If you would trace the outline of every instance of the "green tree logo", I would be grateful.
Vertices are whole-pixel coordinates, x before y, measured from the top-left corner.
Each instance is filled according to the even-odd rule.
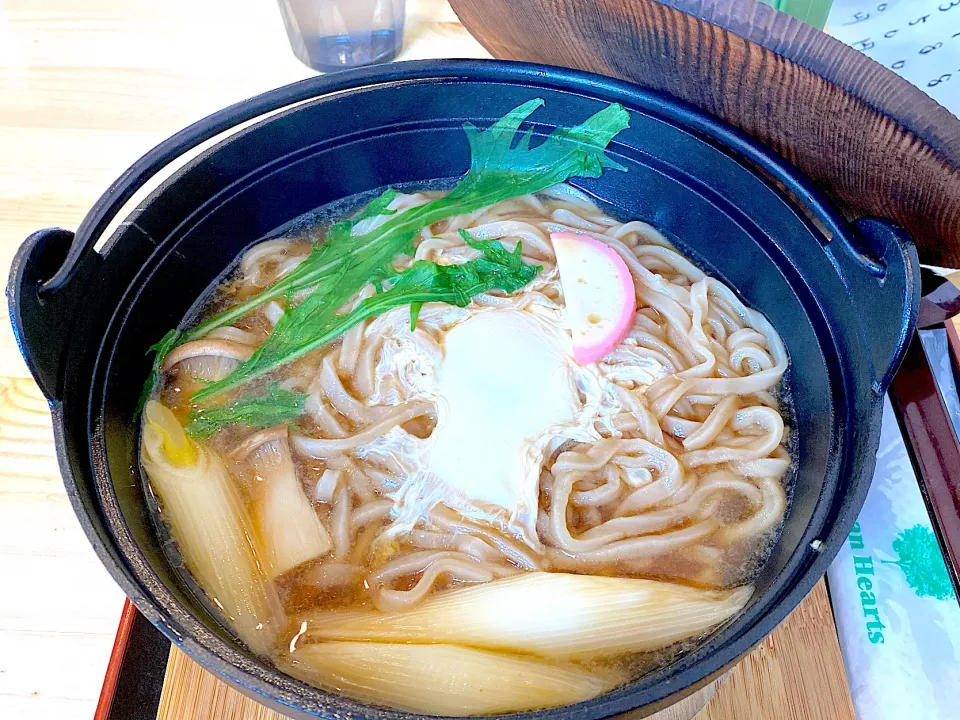
[[[880,561],[887,564],[895,564],[903,571],[906,581],[919,597],[934,597],[943,601],[955,597],[955,592],[941,553],[937,539],[928,527],[918,524],[910,528],[903,530],[892,543],[892,548],[898,556],[898,561]]]

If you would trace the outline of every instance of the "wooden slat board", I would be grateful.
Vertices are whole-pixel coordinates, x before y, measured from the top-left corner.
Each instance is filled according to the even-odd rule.
[[[244,696],[218,679],[176,648],[172,647],[158,713],[157,720],[284,720],[284,716]],[[715,693],[719,680],[681,702],[653,716],[648,720],[691,720]]]
[[[0,376],[0,719],[69,720],[91,718],[107,664],[123,602],[123,594],[100,563],[86,539],[66,497],[55,458],[49,410],[33,380]]]
[[[219,108],[248,96],[311,75],[291,54],[274,2],[261,0],[0,0],[0,270],[4,275],[19,244],[31,231],[54,224],[74,229],[97,196],[138,156],[178,129]],[[0,591],[0,717],[67,720],[92,717],[124,598],[92,552],[64,494],[54,454],[49,413],[18,352],[9,324],[0,321]],[[826,594],[822,584],[790,619],[734,670],[704,714],[709,720],[854,718]],[[241,720],[279,717],[234,693],[175,650],[160,715],[165,720]],[[408,43],[402,57],[484,57],[487,53],[461,28],[444,0],[408,0]]]
[[[825,583],[821,581],[795,611],[745,659],[732,672],[702,716],[702,720],[853,720],[855,716],[848,688]]]
[[[855,720],[825,584],[821,581],[797,609],[769,636],[730,672],[706,707],[696,716],[698,720]],[[283,716],[266,708],[229,687],[173,646],[157,720],[281,720]],[[656,720],[689,720],[693,714],[678,710],[657,715]]]

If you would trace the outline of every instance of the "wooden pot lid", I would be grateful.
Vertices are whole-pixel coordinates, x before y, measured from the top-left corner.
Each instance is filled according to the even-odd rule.
[[[671,94],[721,118],[770,146],[835,198],[853,216],[874,215],[890,218],[902,224],[916,240],[922,262],[960,268],[960,120],[916,87],[859,52],[800,21],[751,0],[449,0],[464,25],[494,57],[570,67],[616,77]]]

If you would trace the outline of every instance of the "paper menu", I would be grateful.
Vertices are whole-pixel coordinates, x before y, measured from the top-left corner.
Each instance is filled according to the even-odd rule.
[[[954,114],[960,116],[960,0],[835,0],[827,22],[826,32],[877,61],[927,93]]]
[[[843,659],[858,720],[958,720],[958,697],[960,689],[960,609],[890,401],[885,398],[877,466],[871,487],[857,521],[827,573],[831,599]],[[939,350],[946,352],[945,336]]]

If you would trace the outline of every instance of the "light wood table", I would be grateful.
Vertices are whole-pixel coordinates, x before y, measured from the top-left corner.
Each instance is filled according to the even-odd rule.
[[[312,75],[290,52],[275,2],[263,0],[0,0],[0,269],[4,277],[19,243],[32,231],[55,224],[74,229],[99,194],[134,160],[176,130],[226,105],[274,87]],[[0,718],[91,718],[124,598],[92,553],[65,497],[56,464],[47,408],[21,359],[8,323],[0,322]],[[853,713],[826,592],[822,583],[795,614],[735,669],[703,715],[711,720],[853,719]],[[485,51],[465,32],[443,0],[408,0],[408,42],[401,58],[486,57]],[[267,712],[243,715],[230,712],[229,693],[221,684],[198,679],[191,711],[167,707],[167,717],[175,720],[268,717]],[[170,672],[203,679],[197,667],[180,655]]]

